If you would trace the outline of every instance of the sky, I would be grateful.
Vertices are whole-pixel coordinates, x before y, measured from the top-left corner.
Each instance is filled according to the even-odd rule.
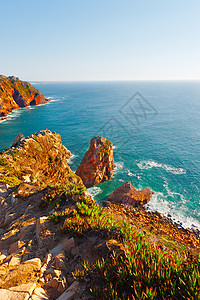
[[[32,81],[103,81],[126,80],[200,80],[200,0],[194,0],[86,0],[8,0],[10,1],[0,0],[0,74],[7,75],[14,75],[23,80]]]

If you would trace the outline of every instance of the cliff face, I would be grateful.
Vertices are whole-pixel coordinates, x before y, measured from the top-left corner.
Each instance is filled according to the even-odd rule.
[[[2,117],[8,115],[11,111],[20,107],[23,107],[41,104],[46,103],[47,99],[42,95],[40,91],[33,87],[30,83],[24,81],[18,80],[20,79],[13,76],[8,77],[1,75],[0,76],[0,116]]]
[[[71,156],[71,152],[62,144],[60,135],[48,130],[43,130],[26,138],[21,133],[16,137],[12,147],[4,151],[0,156],[0,182],[8,183],[13,186],[25,181],[25,182],[37,185],[41,188],[45,188],[47,185],[58,184],[62,184],[82,182],[80,178],[72,172],[66,160]]]
[[[86,152],[84,157],[81,163],[76,172],[77,175],[81,177],[86,187],[94,186],[104,181],[111,179],[113,175],[113,170],[115,166],[114,162],[113,153],[112,142],[104,137],[97,136],[91,139],[90,144],[90,149]]]

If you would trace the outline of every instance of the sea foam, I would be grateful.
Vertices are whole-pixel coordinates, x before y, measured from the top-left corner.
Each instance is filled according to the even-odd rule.
[[[98,195],[103,192],[101,188],[99,187],[94,186],[96,187],[91,187],[87,189],[87,190],[92,197],[94,197]]]
[[[149,161],[142,161],[138,163],[137,162],[137,166],[141,169],[146,169],[157,168],[161,168],[173,174],[179,175],[180,174],[186,174],[186,170],[182,168],[177,168],[169,165],[156,162],[152,160],[147,160]]]

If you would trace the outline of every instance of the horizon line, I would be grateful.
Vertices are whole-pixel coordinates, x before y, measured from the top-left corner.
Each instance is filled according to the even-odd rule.
[[[64,82],[62,83],[69,82],[137,82],[146,81],[150,82],[163,81],[200,81],[200,77],[199,79],[139,79],[117,80],[83,80],[27,80],[30,82],[37,83],[41,82],[42,83],[53,83]]]

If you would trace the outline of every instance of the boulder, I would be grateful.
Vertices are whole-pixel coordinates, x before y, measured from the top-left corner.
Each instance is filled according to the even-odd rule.
[[[113,170],[115,166],[114,162],[113,153],[113,149],[112,142],[104,137],[97,136],[91,139],[90,144],[90,149],[86,152],[84,157],[81,163],[76,172],[77,175],[81,177],[86,187],[94,186],[102,182],[110,179],[113,175]]]
[[[117,204],[126,204],[131,205],[135,207],[141,205],[143,205],[149,202],[154,192],[151,191],[149,187],[146,187],[146,188],[142,190],[138,190],[131,185],[131,183],[127,181],[128,182],[123,183],[121,186],[116,189],[115,189],[113,193],[109,195],[108,200],[109,201],[112,203]]]

